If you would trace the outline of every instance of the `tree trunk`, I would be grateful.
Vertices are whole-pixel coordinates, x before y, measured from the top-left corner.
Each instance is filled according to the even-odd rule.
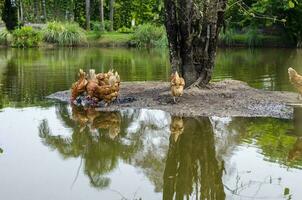
[[[90,0],[85,0],[86,4],[86,30],[90,30]]]
[[[104,29],[104,4],[103,0],[100,0],[99,4],[100,3],[99,11],[100,13],[100,21],[101,25],[100,30],[103,31],[104,31],[105,27]]]
[[[109,16],[111,24],[110,25],[110,31],[113,31],[114,19],[114,0],[110,0],[110,6],[109,4],[110,10],[110,16]]]
[[[227,0],[164,0],[166,13],[165,18],[165,23],[169,44],[170,60],[173,72],[177,70],[184,78],[186,82],[186,87],[194,83],[198,85],[203,85],[208,83],[211,79],[215,61],[218,36],[224,19],[223,18],[226,6]]]
[[[42,5],[43,15],[43,19],[45,23],[47,20],[46,7],[46,0],[42,0]]]
[[[19,7],[20,17],[20,23],[23,24],[24,20],[23,6],[23,4],[22,0],[20,0],[20,2],[18,3],[20,3]]]
[[[36,23],[38,19],[38,13],[39,5],[38,0],[34,0],[34,19]]]

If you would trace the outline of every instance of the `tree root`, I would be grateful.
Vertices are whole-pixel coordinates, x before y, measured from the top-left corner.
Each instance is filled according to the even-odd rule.
[[[226,97],[226,95],[222,93],[218,92],[219,91],[202,82],[202,77],[199,77],[195,82],[185,89],[189,89],[188,90],[193,88],[196,87],[200,89],[205,88],[212,91],[212,92],[216,94],[220,94],[224,97]]]

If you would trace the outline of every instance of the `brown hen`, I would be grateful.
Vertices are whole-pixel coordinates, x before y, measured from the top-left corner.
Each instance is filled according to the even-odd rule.
[[[82,93],[86,91],[86,87],[88,82],[86,79],[86,73],[81,69],[80,68],[78,75],[79,78],[78,81],[73,84],[71,90],[71,99],[72,101],[76,99],[78,95],[79,96]]]
[[[176,103],[176,97],[178,97],[182,96],[184,91],[185,81],[182,77],[180,77],[177,71],[171,75],[171,80],[170,84],[171,88],[171,93],[173,97],[174,102]]]
[[[302,76],[297,73],[296,70],[292,69],[294,68],[290,68],[288,69],[289,79],[293,86],[297,89],[300,94],[301,96],[302,94]]]

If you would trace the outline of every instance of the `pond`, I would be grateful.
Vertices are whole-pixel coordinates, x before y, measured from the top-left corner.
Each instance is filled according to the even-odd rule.
[[[94,68],[98,71],[108,70],[113,67],[119,71],[123,81],[168,80],[170,74],[167,50],[110,49],[47,49],[43,50],[31,49],[26,50],[8,49],[0,49],[0,199],[16,200],[65,199],[127,199],[131,200],[138,199],[218,199],[302,199],[301,185],[302,175],[302,110],[296,108],[294,120],[287,120],[268,118],[241,118],[221,117],[180,118],[159,110],[135,109],[126,109],[119,112],[99,112],[89,109],[83,109],[47,100],[43,97],[57,91],[68,89],[73,81],[79,68],[87,69]],[[252,51],[245,49],[219,49],[213,80],[217,81],[222,79],[231,78],[246,81],[253,87],[269,90],[292,90],[287,78],[287,67],[292,66],[302,73],[302,51],[285,49],[257,49]]]

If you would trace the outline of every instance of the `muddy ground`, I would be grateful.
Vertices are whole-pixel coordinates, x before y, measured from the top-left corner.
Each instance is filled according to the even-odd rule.
[[[242,81],[229,80],[219,82],[211,83],[205,88],[196,88],[186,89],[183,96],[179,98],[178,103],[174,103],[170,93],[169,83],[165,82],[124,82],[121,84],[120,95],[120,100],[131,97],[137,100],[130,102],[115,103],[105,107],[98,107],[95,109],[102,111],[114,111],[129,108],[140,108],[157,109],[169,112],[173,115],[184,116],[216,116],[225,117],[229,116],[252,117],[272,117],[289,119],[293,117],[293,108],[292,104],[300,104],[297,93],[287,92],[280,92],[266,91],[252,88]],[[69,102],[70,92],[68,91],[60,91],[49,96],[46,98],[55,99],[64,102]]]

